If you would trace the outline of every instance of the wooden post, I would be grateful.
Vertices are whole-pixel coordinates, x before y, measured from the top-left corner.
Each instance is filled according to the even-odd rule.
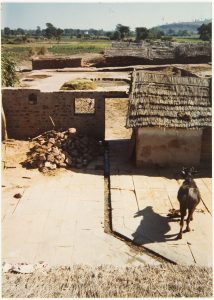
[[[3,105],[1,108],[1,112],[2,126],[2,140],[7,140],[8,138],[6,123],[6,120],[3,108]]]

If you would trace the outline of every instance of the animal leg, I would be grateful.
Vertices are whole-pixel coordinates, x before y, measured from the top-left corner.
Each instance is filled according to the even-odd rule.
[[[184,230],[188,232],[191,231],[189,224],[191,220],[192,222],[193,218],[193,213],[196,207],[197,206],[194,207],[190,209],[189,208],[188,216],[186,221],[187,223],[186,230]]]
[[[177,237],[177,239],[182,239],[182,232],[184,223],[184,219],[186,212],[181,212],[180,228],[180,231]]]

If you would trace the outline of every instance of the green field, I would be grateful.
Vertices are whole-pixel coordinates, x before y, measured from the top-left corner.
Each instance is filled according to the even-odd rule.
[[[177,42],[181,42],[196,43],[200,43],[205,41],[202,40],[198,38],[200,37],[196,36],[174,36],[173,39],[173,41]]]
[[[107,48],[111,47],[111,40],[87,40],[73,39],[71,40],[63,38],[58,44],[56,41],[36,41],[15,43],[12,38],[9,43],[2,43],[2,53],[6,52],[11,54],[18,62],[22,61],[29,60],[31,56],[30,52],[37,54],[42,47],[46,48],[48,52],[47,53],[58,56],[67,56],[75,54],[92,53],[101,53]],[[175,36],[172,41],[181,42],[188,42],[193,43],[204,42],[197,37],[199,36],[183,37]]]
[[[14,56],[18,61],[29,60],[30,56],[29,52],[33,48],[37,53],[42,47],[47,47],[48,53],[56,55],[61,55],[65,56],[82,53],[98,53],[102,52],[107,48],[111,46],[111,42],[107,40],[99,40],[91,41],[83,40],[79,41],[68,41],[67,42],[63,41],[59,43],[55,42],[34,42],[30,43],[10,44],[2,44],[2,53],[7,52]]]

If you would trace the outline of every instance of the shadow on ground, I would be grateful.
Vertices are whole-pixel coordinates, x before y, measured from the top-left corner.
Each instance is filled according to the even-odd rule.
[[[140,223],[140,224],[136,230],[132,235],[133,237],[133,241],[135,244],[142,245],[149,243],[156,242],[165,242],[171,240],[175,240],[177,236],[177,234],[167,234],[170,230],[171,229],[169,223],[171,221],[169,217],[166,217],[154,212],[152,206],[148,206],[145,208],[137,212],[134,217],[143,217]]]

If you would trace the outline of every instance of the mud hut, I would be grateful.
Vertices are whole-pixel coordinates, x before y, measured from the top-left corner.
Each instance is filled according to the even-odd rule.
[[[135,140],[136,166],[158,165],[161,166],[186,165],[197,165],[201,162],[210,162],[211,158],[211,78],[200,78],[188,76],[176,76],[154,72],[141,71],[133,71],[126,127],[133,128],[133,139]]]
[[[113,43],[111,48],[105,50],[105,59],[107,65],[118,66],[148,64],[152,64],[187,63],[207,63],[211,61],[211,53],[212,55],[211,43],[207,42],[193,44],[191,43],[158,42],[154,43],[154,42],[150,43],[146,42],[142,43],[130,43],[124,42],[122,43]]]

